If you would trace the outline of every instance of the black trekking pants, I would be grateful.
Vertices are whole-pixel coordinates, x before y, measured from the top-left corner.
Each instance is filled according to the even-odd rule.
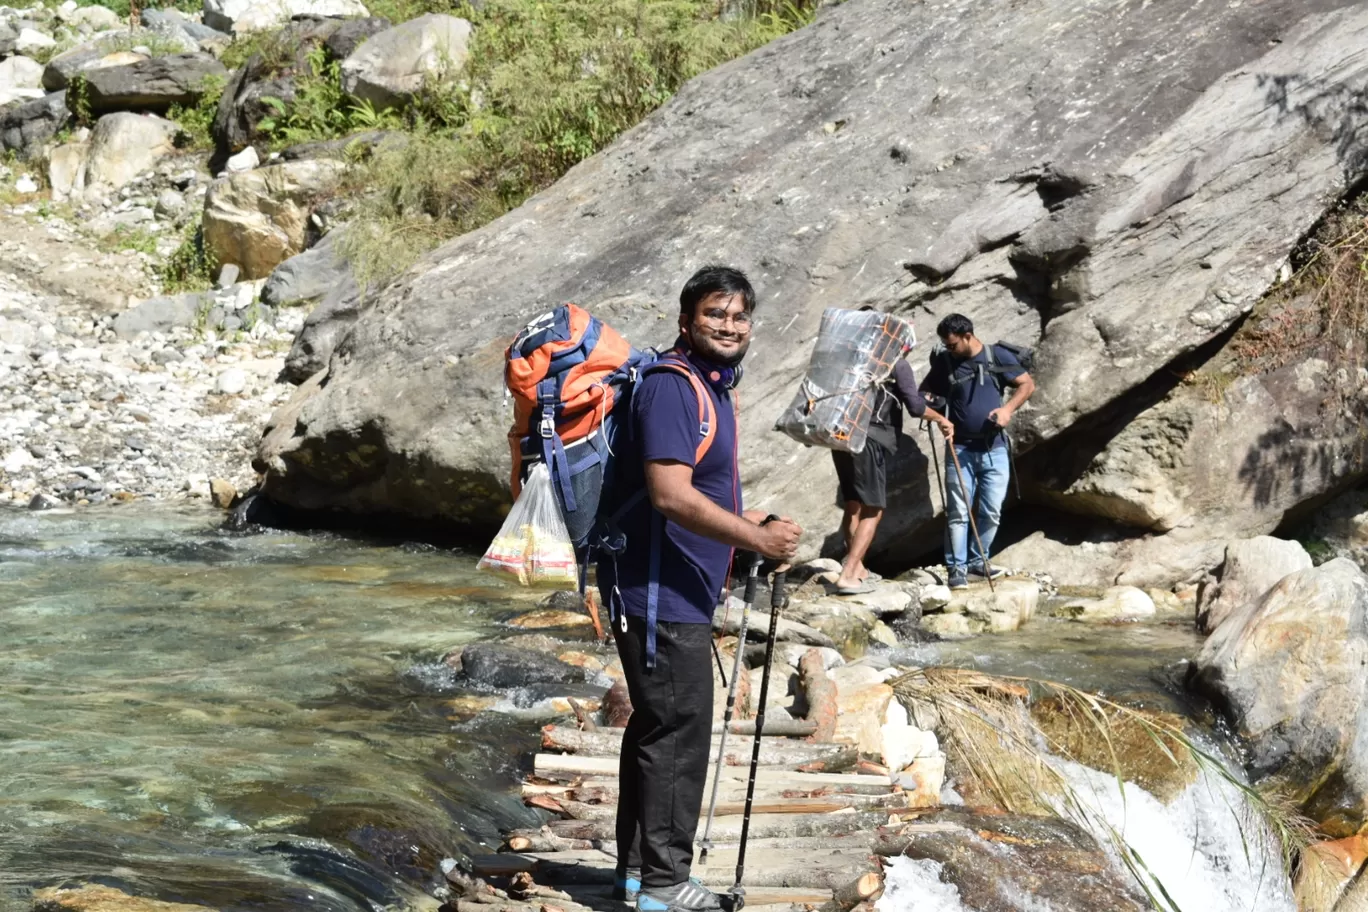
[[[711,661],[711,625],[658,622],[656,668],[646,669],[645,619],[630,616],[626,633],[615,623],[613,628],[633,708],[624,736],[620,760],[620,791],[616,824],[620,867],[640,867],[643,889],[670,887],[689,879],[707,772],[711,738],[714,682]]]

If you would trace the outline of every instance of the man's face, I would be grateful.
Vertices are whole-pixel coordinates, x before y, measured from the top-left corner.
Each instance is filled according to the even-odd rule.
[[[943,341],[947,350],[954,356],[958,358],[967,358],[972,356],[971,334],[962,335],[952,333],[945,337]]]
[[[750,316],[745,310],[743,296],[715,293],[697,304],[692,319],[680,316],[680,330],[697,354],[707,360],[723,366],[734,366],[740,363],[748,350],[752,325]]]

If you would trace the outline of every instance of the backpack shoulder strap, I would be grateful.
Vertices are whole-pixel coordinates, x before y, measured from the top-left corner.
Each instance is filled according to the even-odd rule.
[[[711,399],[702,381],[691,368],[677,359],[667,355],[657,360],[646,369],[645,373],[648,374],[656,370],[668,370],[685,377],[693,389],[697,403],[699,418],[700,440],[695,451],[695,466],[699,463],[710,450],[716,437],[716,417]]]

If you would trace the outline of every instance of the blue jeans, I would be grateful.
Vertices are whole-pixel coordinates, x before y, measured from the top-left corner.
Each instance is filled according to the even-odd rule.
[[[947,467],[946,488],[947,520],[945,550],[945,562],[948,570],[963,569],[983,569],[985,555],[991,556],[991,547],[1000,522],[1002,504],[1007,494],[1010,474],[1009,452],[1005,446],[998,446],[986,452],[972,450],[957,444],[954,448],[963,474],[963,490],[955,473],[954,462],[947,451],[946,459]],[[975,505],[974,517],[983,553],[972,537],[968,517],[968,502]]]

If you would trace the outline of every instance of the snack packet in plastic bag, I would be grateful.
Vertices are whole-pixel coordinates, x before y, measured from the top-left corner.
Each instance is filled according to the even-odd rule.
[[[795,398],[776,423],[776,428],[801,443],[856,453],[863,451],[870,421],[878,402],[878,388],[891,374],[894,366],[916,342],[912,323],[893,315],[878,312],[827,308],[824,312],[809,367]]]
[[[560,507],[553,490],[547,467],[539,463],[533,467],[505,521],[478,564],[478,568],[516,579],[523,585],[553,585],[561,587],[578,584],[578,568],[576,556]]]

